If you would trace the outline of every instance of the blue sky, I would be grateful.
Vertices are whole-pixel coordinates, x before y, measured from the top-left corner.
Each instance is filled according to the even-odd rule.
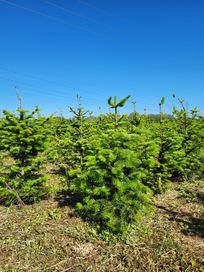
[[[0,111],[4,108],[14,111],[17,105],[15,86],[17,86],[22,97],[24,109],[32,109],[35,105],[39,105],[45,115],[55,112],[69,116],[68,106],[76,106],[76,94],[82,95],[82,102],[85,108],[92,110],[95,114],[108,111],[107,98],[112,95],[117,95],[119,99],[131,93],[131,99],[124,110],[129,113],[132,109],[131,101],[137,101],[137,109],[142,113],[145,107],[149,113],[156,113],[158,109],[158,103],[162,96],[166,96],[165,111],[171,112],[172,105],[176,104],[172,97],[172,92],[186,100],[186,104],[189,108],[197,106],[204,115],[204,0],[198,0],[40,0],[0,0]]]

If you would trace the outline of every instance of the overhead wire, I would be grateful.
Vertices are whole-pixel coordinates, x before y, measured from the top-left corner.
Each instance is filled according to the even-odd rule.
[[[2,2],[11,6],[22,9],[29,12],[42,16],[55,21],[59,23],[73,27],[90,33],[95,34],[98,36],[102,36],[103,35],[98,35],[100,34],[89,29],[82,27],[79,26],[74,24],[68,23],[66,21],[62,20],[61,21],[58,17],[52,16],[40,11],[20,5],[7,0],[0,0],[0,2]]]
[[[0,67],[0,71],[1,70],[17,75],[18,75],[29,78],[40,81],[48,82],[52,84],[59,85],[57,86],[62,86],[64,88],[68,88],[73,90],[71,91],[76,91],[77,89],[80,94],[81,92],[81,90],[80,89],[76,87],[76,88],[69,86],[64,82],[62,85],[61,81],[59,84],[59,82],[44,78],[35,76],[25,73],[18,72],[5,68],[4,69],[1,65]],[[99,98],[106,99],[107,99],[107,96],[103,95],[99,95]],[[98,89],[97,93],[100,92],[98,93],[104,92],[103,90],[96,88],[97,89]],[[88,94],[92,95],[94,93],[87,91],[86,90],[86,94]]]
[[[85,100],[99,103],[99,99],[95,99],[91,97],[92,98],[85,97],[76,89],[74,94],[70,96],[70,95],[59,93],[59,91],[58,90],[54,90],[38,87],[35,86],[30,84],[24,83],[22,81],[16,80],[13,79],[0,76],[0,79],[2,79],[13,83],[14,85],[25,86],[26,89],[33,89],[35,94],[37,93],[38,95],[53,96],[59,98],[75,99],[77,95],[77,94],[81,96],[83,100]],[[72,91],[73,93],[73,90]],[[27,93],[28,95],[28,92]],[[107,100],[107,97],[106,98]]]
[[[0,70],[1,70],[14,74],[37,80],[44,82],[48,82],[56,85],[61,86],[64,88],[69,88],[71,92],[75,92],[75,95],[78,94],[83,97],[83,99],[87,100],[92,101],[98,102],[99,99],[102,99],[107,100],[108,96],[109,95],[101,95],[101,92],[105,93],[104,92],[104,90],[98,89],[97,94],[98,99],[91,98],[85,97],[80,93],[83,91],[76,87],[76,88],[68,86],[67,86],[65,82],[64,83],[64,84],[49,79],[31,75],[26,73],[18,72],[0,66]],[[16,83],[17,81],[20,82],[21,82],[20,85],[25,85],[23,86],[31,87],[36,89],[39,88],[46,91],[50,92],[55,95],[56,95],[56,91],[59,95],[64,96],[64,94],[63,93],[56,90],[51,90],[53,89],[43,87],[43,88],[29,84],[25,83],[22,83],[24,81],[18,79],[16,80],[7,78],[0,76],[0,78]],[[146,102],[146,98],[139,97],[138,99],[140,102],[139,104],[141,105],[141,103],[144,105],[151,106],[155,106],[155,104],[147,103],[142,102],[142,100]],[[90,94],[92,97],[93,93],[93,92],[86,91],[86,94]],[[133,95],[133,94],[134,93],[130,94]]]
[[[0,70],[1,70],[14,74],[29,78],[40,81],[44,81],[54,84],[65,86],[65,85],[60,83],[56,81],[45,78],[40,77],[28,74],[28,73],[17,72],[13,70],[0,66]],[[71,87],[66,85],[66,87],[73,88]]]
[[[59,86],[63,86],[63,88],[67,88],[72,89],[68,91],[74,92],[73,98],[74,96],[75,98],[78,93],[81,97],[82,95],[83,100],[93,101],[98,103],[100,98],[100,100],[104,99],[106,101],[108,97],[108,95],[99,95],[99,93],[104,92],[103,90],[99,89],[97,92],[97,98],[99,99],[95,99],[92,97],[84,97],[79,88],[74,88],[66,85],[66,83],[62,84],[56,81],[40,77],[35,76],[25,73],[17,72],[0,66],[0,70],[1,70],[12,73],[17,75],[21,75],[28,78],[36,79],[40,81],[45,82],[46,81]],[[58,91],[60,90],[55,90],[48,88],[36,86],[29,84],[25,83],[21,80],[17,79],[18,80],[11,79],[7,77],[7,78],[0,76],[0,78],[11,82],[15,83],[19,82],[19,85],[24,86],[35,89],[38,93],[42,94],[43,90],[45,95],[52,95],[65,98],[72,98],[61,92]],[[146,98],[141,97],[137,99],[140,101],[139,104],[147,107],[151,106],[155,106],[155,104],[146,103],[141,100],[146,101]],[[92,91],[91,93],[87,91],[84,93],[88,94],[93,95]],[[40,88],[40,92],[36,90]]]
[[[88,20],[95,23],[102,25],[107,28],[111,30],[112,31],[118,32],[118,29],[116,29],[112,27],[110,27],[110,25],[105,24],[101,22],[99,22],[95,20],[94,19],[87,16],[82,15],[78,13],[74,12],[71,10],[63,6],[47,0],[39,0],[47,4],[55,7],[74,16],[76,16],[86,20]]]
[[[77,92],[72,96],[68,95],[64,95],[57,93],[57,90],[51,90],[49,91],[43,88],[40,88],[38,91],[38,87],[32,86],[33,85],[22,83],[18,84],[17,85],[15,80],[7,78],[0,76],[0,79],[3,79],[11,82],[15,85],[21,86],[25,86],[26,89],[30,91],[29,92],[25,91],[25,89],[24,88],[20,88],[20,92],[27,94],[31,94],[29,93],[36,94],[51,97],[55,97],[60,99],[61,101],[61,98],[66,99],[72,99],[72,100],[76,98]],[[157,110],[156,106],[152,104],[142,103],[140,102],[138,103],[140,108],[142,107],[147,109],[151,106],[152,109],[152,105],[156,111]],[[82,96],[82,100],[93,101],[91,102],[96,102],[98,103],[97,107],[99,107],[100,106],[99,101],[100,103],[99,99],[89,98]],[[107,96],[106,98],[105,102],[107,100]]]
[[[47,18],[61,22],[63,22],[56,17],[48,15],[45,13],[35,10],[31,8],[26,7],[12,2],[7,0],[0,0],[0,2],[6,3],[7,4],[18,8],[23,9],[30,12],[35,13],[35,14],[43,16]]]
[[[52,16],[40,11],[33,9],[32,8],[23,6],[7,0],[0,0],[0,2],[7,4],[14,7],[22,9],[28,12],[32,12],[33,13],[47,18],[55,21],[61,23],[74,27],[76,27],[83,30],[94,33],[94,32],[80,27],[72,24],[68,24],[68,23],[64,21],[59,19],[58,17]],[[59,94],[55,95],[57,94],[55,93],[59,91],[54,90],[56,91],[50,91],[53,93],[44,92],[45,95],[51,95],[58,96],[62,94]],[[59,6],[57,7],[67,11],[68,13],[68,9],[58,5],[59,4],[52,3],[52,5]],[[85,4],[91,7],[92,5],[86,2],[79,0],[77,1]],[[87,99],[89,100],[96,101],[98,102],[99,101],[92,98]],[[41,0],[45,2],[46,2],[50,4],[52,2],[45,0]],[[80,16],[75,13],[72,15],[78,16]],[[89,17],[83,16],[80,17],[88,18]],[[43,94],[42,89],[41,89],[40,93]],[[35,87],[28,87],[31,88],[37,88]],[[12,82],[15,82],[15,80],[12,80]],[[38,79],[41,80],[46,80],[44,79]],[[56,81],[55,84],[58,84]],[[64,97],[66,96],[61,95]],[[94,8],[98,9],[95,7],[94,7]],[[5,79],[8,80],[10,79]],[[50,79],[49,81],[51,82]],[[13,73],[15,73],[14,71]],[[28,76],[27,74],[26,76]],[[31,75],[30,77],[32,77]],[[24,75],[25,77],[25,74]],[[106,98],[107,100],[107,97]]]
[[[85,1],[79,0],[75,0],[78,2],[91,8],[99,12],[100,13],[104,14],[105,15],[112,17],[112,16],[103,10],[97,7],[96,6]]]
[[[73,98],[74,96],[73,97],[68,95],[66,95],[58,94],[58,91],[56,90],[52,90],[48,91],[48,90],[42,88],[41,87],[39,91],[38,92],[38,87],[36,87],[32,85],[28,84],[12,79],[0,76],[0,80],[1,79],[14,83],[15,86],[18,85],[18,87],[21,86],[23,86],[28,89],[35,90],[35,94],[36,93],[43,95],[50,95],[60,98],[58,97],[63,98]],[[24,90],[22,89],[21,89],[22,91]]]
[[[40,0],[40,1],[52,6],[53,6],[66,12],[74,16],[80,17],[80,18],[96,22],[96,21],[91,19],[91,18],[88,17],[75,12],[67,8],[60,5],[47,0]]]

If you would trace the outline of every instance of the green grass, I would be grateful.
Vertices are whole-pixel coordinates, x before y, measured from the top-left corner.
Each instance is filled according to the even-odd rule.
[[[123,271],[148,271],[152,272],[161,271],[204,271],[204,204],[203,200],[204,188],[204,181],[198,181],[190,183],[173,184],[171,188],[164,194],[157,197],[154,202],[156,208],[154,213],[150,216],[145,218],[136,226],[131,226],[129,230],[121,237],[109,236],[105,233],[99,237],[94,228],[80,218],[76,216],[72,208],[68,206],[64,206],[60,207],[58,202],[54,198],[49,200],[44,200],[36,204],[28,206],[16,206],[6,207],[0,206],[0,271],[5,272],[13,272],[34,271],[38,272],[51,271],[71,272],[90,271],[116,272]],[[57,180],[58,176],[53,173],[50,177]]]

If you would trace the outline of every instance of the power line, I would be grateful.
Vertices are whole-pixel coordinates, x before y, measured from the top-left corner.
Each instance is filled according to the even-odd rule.
[[[54,97],[60,99],[67,99],[69,101],[70,98],[71,100],[76,99],[77,92],[73,95],[72,96],[59,94],[57,90],[50,90],[50,91],[43,89],[38,90],[35,86],[30,85],[22,83],[21,84],[17,84],[23,86],[23,85],[28,87],[25,88],[30,91],[29,92],[21,88],[21,93],[23,93],[27,95],[32,94],[36,94],[39,96]],[[138,102],[138,106],[140,109],[140,113],[142,109],[142,108],[149,109],[151,108],[151,111],[157,111],[158,109],[155,104],[150,104]],[[89,98],[82,96],[82,99],[85,100],[90,101],[97,102],[98,105],[97,106],[95,102],[96,107],[99,107],[101,104],[99,100],[97,99]],[[0,80],[1,78],[3,79],[11,82],[16,85],[16,81],[12,79],[5,78],[0,76]],[[107,105],[104,107],[106,108],[109,106]],[[107,101],[107,96],[106,99]],[[7,92],[8,94],[8,91]]]
[[[89,3],[85,1],[79,0],[77,0],[78,2],[89,7],[90,8],[95,10],[98,11],[98,12],[108,16],[109,16],[113,17],[111,15],[97,7],[92,4]]]
[[[0,0],[0,2],[2,2],[14,7],[19,8],[32,13],[42,16],[55,21],[63,24],[66,25],[76,28],[77,28],[84,31],[94,34],[96,34],[99,36],[101,35],[98,35],[99,34],[93,31],[76,25],[68,23],[54,16],[49,15],[40,11],[35,10],[31,8],[26,7],[12,2],[7,0]]]
[[[79,17],[83,19],[88,20],[95,23],[100,24],[104,26],[112,31],[118,32],[119,31],[101,22],[99,22],[89,17],[82,15],[78,13],[74,12],[71,10],[65,7],[60,5],[47,0],[39,0],[47,4],[55,7],[66,12],[71,15]]]
[[[91,20],[92,22],[92,19],[88,17],[72,11],[69,9],[55,3],[45,0],[40,0],[43,2],[52,6],[57,7],[57,8],[62,10],[74,16],[76,16],[84,19]],[[96,22],[97,21],[93,20],[94,21]]]
[[[75,94],[73,96],[61,94],[58,90],[50,90],[42,88],[38,91],[39,87],[36,87],[32,85],[23,83],[19,81],[17,82],[21,83],[17,85],[25,86],[28,89],[34,90],[33,94],[34,93],[37,93],[41,95],[55,96],[56,97],[61,98],[65,98],[69,99],[70,98],[72,99],[76,97],[77,93],[81,93],[76,90],[75,89]],[[7,78],[0,76],[0,80],[1,79],[11,82],[15,85],[16,85],[16,80],[8,78]],[[99,102],[99,100],[98,99],[83,97],[83,94],[82,96],[83,100],[86,100],[95,102]],[[107,97],[106,98],[107,100]]]
[[[47,18],[61,22],[63,21],[60,20],[56,17],[48,15],[45,13],[35,10],[34,9],[23,6],[9,1],[7,0],[0,0],[0,1],[12,6],[22,9],[23,9],[30,12],[35,13],[35,14],[43,16]]]
[[[25,77],[30,78],[35,80],[44,81],[54,84],[65,86],[65,85],[64,85],[60,83],[49,79],[36,76],[31,75],[26,73],[18,72],[17,72],[13,70],[8,69],[1,66],[0,65],[0,70],[1,70],[11,73]],[[66,86],[67,87],[72,88],[72,87],[66,85]]]
[[[38,94],[38,96],[53,97],[58,98],[59,100],[63,99],[67,99],[69,102],[69,99],[76,99],[76,97],[77,91],[75,95],[71,96],[67,95],[63,95],[50,92],[46,91],[48,90],[40,89],[39,91],[34,87],[29,87],[31,86],[25,88],[30,91],[28,92],[22,88],[20,89],[21,91],[21,93],[23,93],[27,95],[32,94]],[[151,106],[153,106],[154,110],[158,111],[157,110],[157,107],[155,105],[151,104],[137,103],[139,104],[139,108],[147,108],[147,109]],[[93,101],[91,102],[96,102],[99,103],[95,106],[98,107],[101,105],[101,104],[99,100],[91,98],[83,97],[82,95],[82,100]],[[106,109],[108,106],[109,105],[105,105]],[[21,84],[21,86],[23,85],[25,84]],[[11,81],[13,81],[12,79]]]
[[[43,87],[44,88],[38,87],[40,86],[35,86],[32,84],[28,84],[19,79],[15,80],[7,77],[0,76],[0,80],[1,79],[11,82],[15,85],[18,83],[20,83],[17,85],[25,86],[26,88],[30,88],[36,90],[34,91],[40,94],[49,95],[53,95],[56,97],[65,98],[70,98],[72,97],[65,95],[57,90],[52,89]],[[95,99],[91,97],[84,97],[80,90],[78,88],[74,88],[71,90],[70,91],[75,93],[72,98],[75,97],[76,97],[76,94],[79,94],[84,100],[93,101],[98,103],[100,98],[100,100],[102,100],[106,101],[107,100],[109,95],[103,95],[99,94],[104,91],[103,90],[97,91],[97,95],[98,99]],[[12,73],[17,74],[23,75],[29,78],[35,78],[42,81],[47,81],[57,84],[59,83],[55,81],[51,81],[47,79],[40,78],[26,74],[22,73],[18,73],[13,71]],[[145,99],[141,98],[138,98],[139,102],[137,102],[137,105],[141,106],[142,105],[147,107],[152,106],[156,107],[156,105],[154,104],[147,104],[146,101],[146,97]],[[84,92],[87,94],[93,95],[93,93],[89,93],[88,91]],[[7,71],[11,71],[7,69],[2,69],[2,67],[0,67],[0,69]],[[65,85],[60,85],[66,87],[68,87]],[[145,101],[145,102],[140,101],[143,100]],[[40,91],[37,90],[40,89]]]
[[[33,79],[35,80],[47,82],[58,85],[63,87],[72,89],[73,91],[78,90],[79,93],[82,91],[77,87],[68,86],[65,80],[63,83],[52,80],[45,78],[34,75],[29,74],[27,73],[17,72],[13,70],[6,68],[2,66],[0,66],[0,70],[1,70],[14,74]],[[100,94],[99,99],[100,98],[102,98],[107,99],[109,94],[105,95],[101,95],[101,93],[103,93],[106,91],[92,85],[88,85],[94,88],[96,88],[97,96]],[[92,95],[93,93],[86,90],[86,93]],[[14,79],[13,81],[15,82]],[[27,85],[29,86],[28,83]]]
[[[19,83],[21,83],[16,85],[19,85],[24,86],[28,89],[35,90],[35,93],[46,95],[50,95],[61,98],[73,98],[74,96],[73,97],[71,96],[63,95],[59,94],[57,90],[51,90],[49,91],[45,89],[41,89],[40,87],[40,91],[36,90],[39,88],[32,85],[18,82]],[[15,80],[8,78],[7,78],[0,76],[0,79],[2,79],[13,83],[16,84],[16,80]]]
[[[50,95],[61,98],[71,98],[76,97],[77,92],[80,96],[82,96],[84,100],[93,101],[98,103],[100,98],[100,100],[102,100],[106,101],[109,95],[102,95],[100,94],[104,92],[103,90],[99,90],[97,91],[97,95],[98,99],[95,99],[91,97],[90,98],[86,97],[83,97],[83,95],[79,89],[80,88],[76,88],[68,87],[73,89],[69,91],[76,93],[72,96],[68,96],[65,94],[61,93],[57,90],[52,89],[43,87],[35,86],[32,84],[28,84],[19,79],[15,80],[7,77],[0,76],[0,80],[1,79],[11,82],[15,85],[19,83],[18,85],[25,86],[25,87],[30,89],[30,88],[35,90],[35,93],[37,93],[45,95]],[[17,75],[21,75],[29,78],[36,79],[41,81],[45,81],[56,84],[56,85],[60,85],[66,88],[69,86],[65,85],[64,85],[60,83],[59,82],[44,78],[35,76],[25,73],[17,72],[0,66],[0,70],[7,71],[5,72],[10,72]],[[138,98],[139,102],[136,104],[139,106],[147,107],[152,106],[157,107],[155,106],[157,105],[153,104],[146,103],[146,97],[145,99],[141,98]],[[84,93],[89,94],[92,96],[94,94],[87,91]],[[140,101],[144,99],[144,102]],[[40,89],[40,91],[37,90]]]
[[[35,76],[25,73],[18,72],[5,68],[1,66],[0,65],[0,70],[1,70],[14,74],[22,76],[36,80],[49,82],[50,83],[55,84],[59,86],[64,86],[62,87],[73,89],[73,91],[78,90],[78,93],[79,91],[80,93],[79,88],[74,88],[66,85],[66,83],[62,84],[61,81],[59,84],[59,82],[48,79],[47,79],[40,77]],[[103,96],[103,95],[99,97],[107,99],[107,96]],[[104,91],[100,89],[101,90],[97,89],[101,92],[100,93]],[[87,90],[86,93],[89,93]],[[91,93],[90,93],[91,95],[93,94]]]

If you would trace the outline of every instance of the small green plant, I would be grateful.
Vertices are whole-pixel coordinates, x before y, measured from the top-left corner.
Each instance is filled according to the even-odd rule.
[[[143,153],[143,167],[147,170],[147,175],[143,181],[145,185],[149,186],[155,193],[161,193],[166,190],[170,182],[171,175],[169,167],[168,168],[169,164],[172,160],[172,155],[174,151],[174,143],[172,139],[172,133],[171,126],[168,120],[165,120],[163,116],[162,107],[165,101],[163,96],[159,104],[159,119],[157,123],[149,125],[149,133],[146,128],[147,134],[147,138],[141,146]]]
[[[9,205],[15,203],[31,203],[36,201],[46,194],[47,190],[44,186],[46,179],[44,175],[40,173],[41,166],[44,160],[39,154],[45,150],[47,132],[44,125],[46,120],[39,115],[39,108],[36,107],[35,110],[29,113],[25,110],[19,109],[17,110],[19,114],[18,116],[5,110],[3,111],[4,117],[0,126],[0,135],[1,149],[7,152],[12,161],[9,165],[4,165],[5,170],[3,175],[0,178],[0,202]]]
[[[69,151],[72,144],[71,141],[71,129],[70,120],[67,119],[61,116],[59,117],[54,117],[50,118],[50,121],[49,128],[51,131],[51,137],[48,148],[48,157],[50,161],[54,163],[61,174],[66,175],[66,172],[69,166],[70,157],[70,153]]]
[[[142,215],[148,211],[151,192],[149,188],[142,184],[141,180],[145,173],[144,169],[140,169],[141,161],[139,155],[134,151],[134,147],[138,142],[139,139],[137,135],[130,135],[116,132],[110,134],[102,135],[98,141],[98,146],[93,155],[85,156],[85,167],[83,173],[73,173],[73,175],[77,175],[77,177],[71,185],[71,190],[75,192],[80,193],[82,197],[81,201],[77,203],[76,209],[87,219],[91,221],[100,231],[107,229],[112,232],[121,233],[127,229],[128,225],[139,220]]]
[[[204,158],[203,154],[204,140],[204,118],[198,114],[198,109],[196,108],[188,111],[185,105],[183,99],[178,98],[178,101],[182,108],[179,110],[174,107],[173,112],[174,119],[173,120],[173,128],[179,136],[180,140],[180,146],[177,150],[177,165],[180,167],[172,167],[172,174],[175,179],[180,180],[187,180],[191,178],[204,172],[204,166],[203,162]],[[176,98],[175,94],[173,97]]]
[[[131,128],[130,132],[132,133],[136,132],[136,130],[140,124],[141,120],[141,116],[140,115],[136,110],[136,101],[134,101],[132,102],[133,106],[133,111],[129,117],[130,121]]]
[[[120,107],[124,107],[124,106],[126,102],[130,97],[130,95],[127,96],[121,100],[122,101],[117,102],[117,98],[118,97],[114,96],[114,100],[112,102],[112,96],[108,98],[108,103],[110,106],[110,107],[114,109],[114,117],[113,115],[114,121],[114,127],[115,131],[117,131],[120,124],[121,125],[123,122],[123,120],[125,116],[124,115],[120,116],[119,117],[118,108]]]
[[[72,161],[73,167],[71,168],[77,168],[77,166],[81,169],[82,169],[84,161],[86,140],[88,135],[88,125],[86,121],[87,117],[87,114],[91,112],[89,111],[84,109],[81,104],[81,97],[77,96],[78,103],[78,107],[75,111],[72,107],[69,107],[70,111],[70,112],[74,114],[74,116],[71,123],[72,130],[71,131],[71,140],[72,148],[71,146],[72,154]]]

